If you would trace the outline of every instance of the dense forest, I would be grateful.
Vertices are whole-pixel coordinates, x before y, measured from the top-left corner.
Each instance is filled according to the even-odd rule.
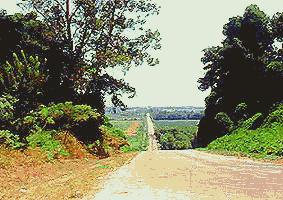
[[[114,69],[125,73],[133,67],[139,66],[145,63],[152,66],[158,64],[158,60],[152,57],[148,51],[160,49],[160,35],[158,31],[147,29],[146,24],[148,17],[159,14],[159,7],[150,0],[143,1],[137,0],[124,1],[120,0],[106,1],[82,0],[61,0],[57,1],[49,0],[21,0],[18,5],[23,11],[9,16],[4,9],[0,11],[0,104],[1,108],[0,115],[0,143],[8,148],[16,148],[39,147],[47,151],[51,157],[57,154],[66,154],[65,150],[57,139],[58,134],[66,131],[86,144],[92,144],[94,152],[103,152],[105,143],[105,131],[111,131],[111,126],[105,116],[105,97],[111,97],[113,105],[122,109],[126,107],[120,99],[124,93],[131,98],[135,96],[135,89],[122,79],[117,79],[108,73],[108,69]]]
[[[204,55],[201,60],[204,66],[205,76],[199,79],[200,84],[199,89],[203,91],[210,90],[210,94],[205,101],[206,105],[205,116],[201,119],[197,136],[195,140],[195,146],[202,147],[206,146],[212,141],[227,134],[223,139],[216,140],[210,147],[215,149],[219,148],[236,151],[248,151],[246,146],[254,146],[248,150],[251,152],[264,151],[268,154],[274,153],[282,156],[282,138],[283,111],[282,107],[283,99],[283,94],[282,90],[283,82],[283,13],[277,13],[272,16],[268,16],[255,5],[251,5],[247,7],[242,16],[236,16],[229,19],[228,23],[223,26],[223,34],[225,38],[219,46],[210,47],[204,50]],[[234,147],[231,143],[235,143]]]

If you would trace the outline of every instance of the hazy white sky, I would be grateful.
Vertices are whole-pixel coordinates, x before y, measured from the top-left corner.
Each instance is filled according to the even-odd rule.
[[[158,28],[162,36],[162,49],[157,55],[161,61],[159,65],[154,67],[149,67],[145,66],[133,69],[127,74],[126,79],[129,83],[137,89],[137,96],[133,99],[124,101],[130,106],[174,106],[185,105],[204,106],[204,98],[209,94],[206,92],[202,92],[197,89],[198,84],[197,82],[198,78],[203,76],[202,63],[199,61],[202,56],[202,50],[207,47],[220,44],[222,40],[222,27],[227,22],[230,17],[243,14],[245,8],[251,4],[256,4],[265,12],[270,15],[283,11],[283,0],[193,0],[154,0],[162,7],[160,15],[152,19],[151,26]],[[16,0],[0,0],[0,8],[6,9],[11,13],[15,12],[16,8]]]

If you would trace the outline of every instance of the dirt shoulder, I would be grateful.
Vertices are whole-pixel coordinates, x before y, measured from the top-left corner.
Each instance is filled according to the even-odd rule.
[[[117,154],[105,159],[90,158],[80,159],[57,160],[47,163],[35,164],[31,162],[30,164],[19,162],[17,164],[6,167],[0,166],[0,200],[13,199],[80,199],[89,195],[92,195],[103,187],[103,177],[109,173],[114,171],[121,166],[127,163],[135,157],[138,153],[125,153],[123,154]]]
[[[136,121],[134,123],[133,121],[129,127],[126,132],[128,136],[135,136],[137,133],[138,128],[140,127],[140,123]]]

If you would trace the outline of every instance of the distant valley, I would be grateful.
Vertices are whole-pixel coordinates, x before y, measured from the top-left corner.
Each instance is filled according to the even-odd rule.
[[[204,114],[204,108],[202,107],[186,106],[182,106],[180,107],[130,107],[123,111],[120,109],[112,107],[107,107],[106,110],[106,114],[110,119],[115,120],[133,120],[142,119],[145,115],[147,113],[151,113],[152,118],[155,120],[189,120],[191,119],[198,120],[202,118]]]

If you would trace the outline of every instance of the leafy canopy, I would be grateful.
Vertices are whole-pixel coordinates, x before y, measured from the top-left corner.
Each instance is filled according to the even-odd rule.
[[[56,41],[62,43],[64,52],[68,54],[72,61],[67,68],[68,72],[68,78],[72,81],[71,85],[78,94],[82,103],[86,103],[92,106],[94,101],[99,111],[103,111],[105,94],[112,96],[112,101],[115,105],[123,107],[125,106],[120,98],[123,93],[129,94],[129,97],[133,97],[135,93],[135,89],[131,87],[122,79],[118,79],[109,75],[107,69],[112,68],[126,72],[132,67],[142,65],[145,61],[150,65],[154,65],[159,62],[151,56],[149,49],[160,49],[160,35],[158,31],[153,31],[149,29],[145,29],[145,24],[149,16],[158,14],[160,8],[151,0],[113,0],[109,1],[101,0],[60,0],[56,1],[50,0],[22,0],[21,7],[27,10],[32,11],[38,14],[53,33]]]

